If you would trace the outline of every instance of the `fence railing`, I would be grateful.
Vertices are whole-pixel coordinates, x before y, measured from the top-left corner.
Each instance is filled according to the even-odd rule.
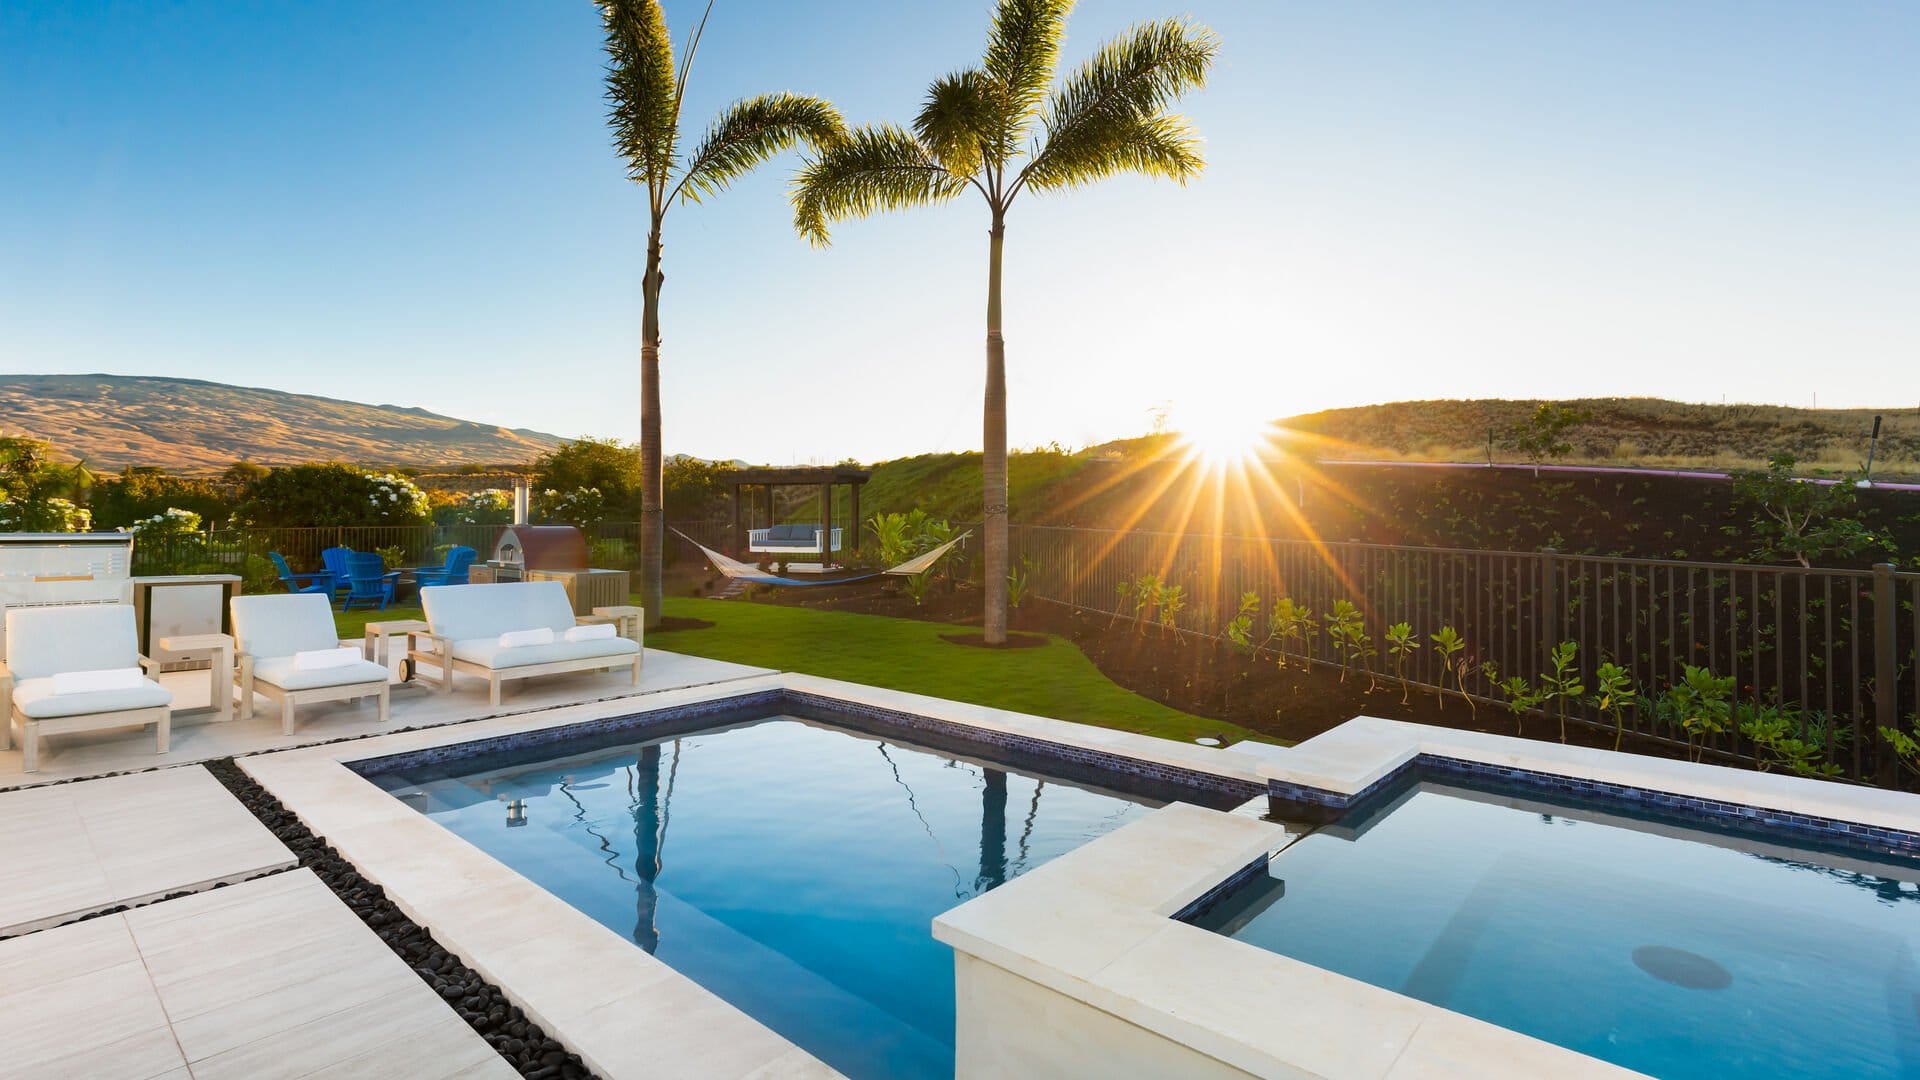
[[[1188,632],[1219,638],[1245,592],[1261,596],[1256,635],[1262,634],[1273,602],[1283,596],[1310,607],[1322,631],[1287,651],[1315,662],[1340,663],[1321,618],[1342,598],[1359,606],[1379,654],[1364,665],[1377,676],[1391,678],[1395,668],[1383,642],[1386,627],[1407,621],[1423,646],[1405,662],[1408,679],[1427,688],[1457,686],[1429,635],[1451,625],[1467,642],[1468,690],[1491,700],[1492,687],[1474,675],[1489,666],[1532,680],[1541,674],[1554,644],[1574,640],[1587,687],[1599,662],[1613,662],[1630,670],[1644,691],[1681,682],[1686,665],[1733,677],[1733,720],[1724,733],[1693,740],[1710,756],[1756,760],[1756,746],[1737,730],[1738,718],[1763,705],[1791,705],[1796,732],[1821,742],[1820,755],[1852,778],[1894,783],[1895,764],[1880,744],[1877,727],[1905,725],[1920,707],[1920,664],[1915,663],[1915,642],[1920,639],[1920,575],[1892,569],[1844,570],[1469,550],[1413,548],[1231,536],[1015,526],[1012,546],[1028,567],[1032,596],[1089,611],[1133,616],[1121,586],[1149,573],[1183,589],[1188,603],[1177,624]],[[1621,714],[1625,731],[1683,744],[1688,734],[1646,706]],[[1584,701],[1568,710],[1573,720],[1611,730],[1615,722]]]
[[[451,525],[217,529],[196,533],[140,537],[134,542],[133,574],[141,575],[214,570],[253,575],[261,585],[273,578],[268,552],[280,553],[296,571],[321,568],[321,550],[339,545],[362,551],[386,550],[398,557],[391,565],[428,565],[439,562],[447,545],[467,545],[478,551],[483,560],[489,557],[506,524],[455,524]],[[636,569],[639,563],[639,522],[609,522],[586,527],[594,565],[612,569]],[[718,547],[725,527],[719,522],[677,522],[671,526]],[[689,550],[669,537],[664,553],[669,561]]]

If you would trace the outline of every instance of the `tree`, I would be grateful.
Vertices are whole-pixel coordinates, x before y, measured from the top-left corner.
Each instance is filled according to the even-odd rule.
[[[611,439],[581,438],[564,443],[536,460],[533,467],[532,490],[537,493],[553,490],[564,492],[588,488],[599,489],[610,509],[619,514],[630,513],[642,500],[644,469],[640,449]]]
[[[665,214],[674,202],[697,203],[720,192],[761,163],[802,141],[821,148],[843,137],[843,121],[830,104],[818,99],[784,92],[737,100],[719,115],[684,161],[678,159],[680,109],[686,82],[711,5],[689,39],[678,68],[659,0],[600,0],[609,62],[605,81],[615,145],[627,164],[628,178],[644,187],[648,196],[649,230],[642,290],[641,413],[641,594],[647,625],[657,627],[661,614],[664,536],[662,435],[659,371],[662,233]]]
[[[1756,544],[1752,557],[1767,561],[1793,561],[1810,568],[1813,559],[1831,554],[1845,559],[1871,547],[1893,552],[1892,541],[1868,528],[1856,515],[1856,487],[1851,478],[1827,485],[1794,477],[1795,457],[1783,454],[1770,459],[1767,469],[1738,471],[1733,474],[1735,499],[1757,511],[1753,527]]]
[[[1537,477],[1541,465],[1547,461],[1563,457],[1572,451],[1572,444],[1564,438],[1568,432],[1592,419],[1592,413],[1576,407],[1543,401],[1527,418],[1515,422],[1509,427],[1504,443],[1505,447],[1523,454],[1533,465]]]
[[[986,369],[983,429],[984,632],[989,644],[1006,640],[1008,575],[1006,402],[1001,290],[1003,249],[1008,211],[1022,191],[1061,192],[1127,171],[1185,182],[1203,169],[1197,134],[1186,119],[1168,110],[1172,101],[1202,86],[1219,44],[1207,29],[1175,18],[1138,25],[1104,46],[1056,88],[1052,88],[1071,0],[999,0],[982,65],[934,81],[910,130],[889,123],[859,128],[806,162],[794,185],[795,228],[817,246],[827,245],[829,224],[882,211],[946,202],[973,188],[984,198],[990,214],[986,318]]]

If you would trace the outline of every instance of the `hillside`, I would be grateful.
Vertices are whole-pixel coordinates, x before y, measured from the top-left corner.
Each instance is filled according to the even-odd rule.
[[[1805,409],[1779,406],[1690,404],[1651,398],[1605,398],[1569,402],[1590,413],[1593,419],[1568,434],[1574,451],[1568,462],[1717,469],[1758,466],[1777,453],[1791,453],[1806,467],[1850,473],[1861,466],[1876,411],[1884,417],[1876,474],[1920,474],[1920,414],[1913,409]],[[1280,420],[1282,428],[1327,440],[1307,453],[1318,458],[1485,461],[1488,428],[1502,432],[1531,413],[1540,402],[1524,400],[1440,400],[1396,403],[1330,410]],[[1515,459],[1496,449],[1497,460]]]
[[[338,460],[362,464],[424,467],[473,463],[496,464],[526,462],[560,443],[556,435],[473,423],[419,409],[376,405],[188,379],[102,375],[0,375],[0,433],[28,435],[51,442],[60,456],[83,459],[97,471],[130,466],[160,466],[183,472],[209,472],[243,458],[264,464]]]

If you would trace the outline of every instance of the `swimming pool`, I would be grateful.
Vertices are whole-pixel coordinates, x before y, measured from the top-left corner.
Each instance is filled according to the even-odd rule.
[[[1013,754],[986,758],[955,744],[941,750],[850,728],[844,717],[794,714],[702,717],[693,731],[660,738],[617,732],[369,770],[373,782],[601,923],[616,931],[836,1068],[854,1077],[949,1077],[953,1071],[954,956],[929,933],[932,917],[1177,797],[1219,806],[1232,801],[1127,775],[1098,776],[1085,769],[1048,769]]]
[[[1421,780],[1405,785],[1286,847],[1255,875],[1191,921],[1197,925],[1293,958],[1658,1077],[1920,1076],[1920,869],[1910,860],[1794,845],[1753,832],[1706,828],[1584,801],[1548,801],[1534,791]]]

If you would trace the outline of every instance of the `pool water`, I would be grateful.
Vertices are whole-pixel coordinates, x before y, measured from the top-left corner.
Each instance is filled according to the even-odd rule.
[[[371,777],[414,807],[835,1067],[854,1077],[951,1077],[954,1063],[953,954],[930,936],[933,916],[1146,813],[1156,802],[1041,778],[792,717],[780,717],[722,730],[576,752],[564,744],[531,750],[538,760],[501,762],[499,755]]]
[[[1194,921],[1261,947],[1636,1070],[1662,1077],[1920,1077],[1920,870],[1911,864],[1801,848],[1501,793],[1419,783],[1384,808],[1361,812],[1295,842],[1268,862],[1267,872]]]

